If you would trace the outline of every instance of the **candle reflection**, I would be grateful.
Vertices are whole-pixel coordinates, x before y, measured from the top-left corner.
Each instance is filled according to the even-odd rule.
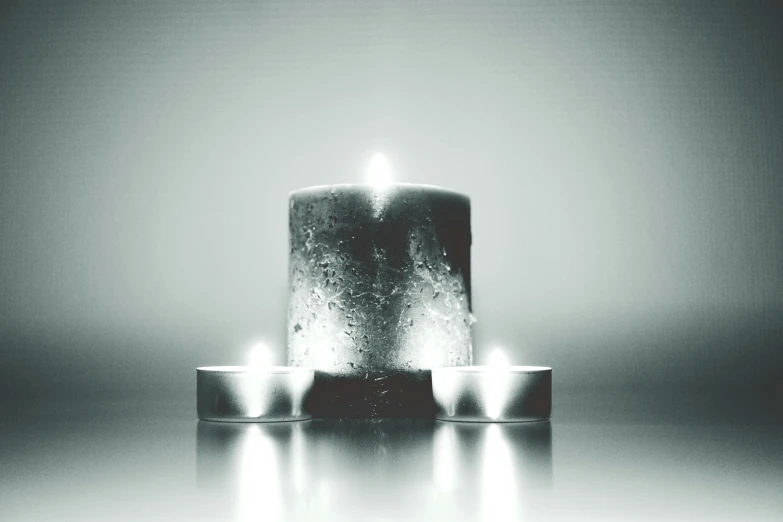
[[[439,423],[434,437],[433,460],[433,480],[439,513],[448,513],[451,519],[496,521],[501,520],[519,520],[525,513],[525,490],[552,486],[552,438],[550,421],[539,422],[502,424],[462,423]]]
[[[513,462],[512,449],[503,432],[503,428],[497,424],[487,425],[482,449],[483,453],[481,476],[480,504],[482,520],[492,521],[509,520],[518,520],[523,501],[522,490],[517,487],[516,472]]]
[[[197,481],[205,512],[219,519],[279,521],[293,514],[296,503],[291,501],[305,489],[305,470],[302,464],[306,451],[302,439],[302,423],[249,424],[241,423],[215,423],[199,421],[197,429]]]
[[[262,428],[256,425],[249,425],[243,434],[241,443],[240,456],[237,462],[238,468],[238,519],[242,521],[249,521],[262,519],[275,521],[283,519],[284,507],[277,477],[279,470],[278,458],[275,446],[272,440],[262,432]]]
[[[436,431],[434,442],[434,464],[433,477],[435,486],[438,491],[448,493],[454,490],[461,471],[458,465],[461,459],[455,458],[459,450],[455,431],[450,429],[440,429]]]
[[[199,422],[197,430],[197,478],[204,514],[211,518],[229,520],[378,520],[378,507],[383,506],[383,515],[395,520],[484,520],[492,522],[523,518],[526,511],[526,490],[552,486],[552,436],[550,422],[510,424],[438,423],[425,419],[318,419],[299,423],[241,424]]]
[[[383,514],[390,520],[407,520],[418,517],[427,501],[430,490],[429,464],[432,452],[434,421],[427,419],[320,419],[312,422],[305,433],[307,446],[311,457],[307,465],[316,472],[311,476],[314,483],[313,518],[335,505],[342,516],[339,520],[379,520],[378,506],[385,506]],[[403,502],[387,502],[392,498],[407,499]]]

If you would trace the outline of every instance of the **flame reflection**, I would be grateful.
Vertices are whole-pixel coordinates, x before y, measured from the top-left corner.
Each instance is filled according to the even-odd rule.
[[[276,521],[283,520],[284,510],[284,505],[277,477],[279,470],[278,458],[274,442],[262,432],[262,428],[257,425],[249,425],[242,435],[240,457],[236,462],[238,469],[238,496],[237,500],[238,514],[238,520],[243,521],[267,520]]]
[[[278,521],[287,518],[298,505],[294,500],[306,483],[305,476],[306,472],[301,463],[305,457],[306,450],[301,442],[302,423],[296,422],[267,424],[261,423],[218,423],[199,421],[197,429],[197,481],[206,513],[218,519],[249,521],[254,520]]]
[[[449,519],[493,521],[521,520],[525,513],[525,490],[552,487],[552,462],[551,425],[549,421],[541,422],[503,424],[443,422],[438,424],[434,438],[433,459],[433,485],[438,498],[438,512],[449,513]]]
[[[515,468],[513,461],[512,449],[501,427],[496,424],[486,425],[486,431],[482,451],[481,487],[480,494],[481,519],[488,521],[519,520],[522,501],[522,490],[518,489]]]
[[[549,422],[502,424],[435,422],[429,419],[316,419],[304,422],[257,424],[199,422],[197,429],[197,480],[204,518],[223,520],[380,520],[382,516],[390,520],[482,520],[487,521],[520,520],[533,509],[525,500],[534,498],[526,490],[552,486],[551,426]]]

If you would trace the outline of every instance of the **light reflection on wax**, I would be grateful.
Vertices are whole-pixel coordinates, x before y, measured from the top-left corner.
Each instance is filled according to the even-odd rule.
[[[261,416],[265,414],[269,402],[268,398],[269,391],[268,386],[263,382],[261,373],[272,365],[273,359],[272,353],[268,346],[262,341],[255,341],[250,344],[247,357],[249,373],[252,377],[245,380],[242,385],[243,389],[243,396],[247,398],[248,404],[248,414],[252,416]]]
[[[487,416],[491,419],[496,419],[501,416],[503,407],[506,402],[511,377],[507,370],[509,363],[508,359],[503,351],[496,347],[490,354],[488,361],[487,370],[493,377],[485,381],[482,387],[482,393],[485,400]]]
[[[382,220],[382,215],[388,199],[387,189],[392,185],[393,179],[392,170],[386,157],[381,153],[375,153],[370,161],[367,170],[367,181],[373,187],[374,197],[372,204],[375,218]]]

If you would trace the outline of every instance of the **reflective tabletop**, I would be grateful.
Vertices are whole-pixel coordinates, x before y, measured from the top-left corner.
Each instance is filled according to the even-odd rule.
[[[726,411],[680,405],[681,413],[674,414],[659,400],[632,403],[596,400],[585,406],[576,401],[562,402],[551,421],[519,424],[455,423],[421,419],[327,419],[275,424],[227,424],[196,421],[192,404],[127,402],[5,403],[0,434],[0,520],[464,520],[780,520],[783,513],[783,424],[764,416],[728,415]]]

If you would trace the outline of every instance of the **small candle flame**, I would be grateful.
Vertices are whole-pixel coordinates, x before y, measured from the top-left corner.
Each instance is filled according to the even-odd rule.
[[[253,369],[259,369],[272,366],[273,360],[272,352],[266,344],[262,341],[254,341],[251,345],[248,352],[248,366]]]
[[[367,171],[368,182],[376,188],[376,190],[382,190],[388,187],[392,182],[392,171],[388,161],[382,153],[376,153],[371,159]]]
[[[488,366],[495,367],[502,367],[511,365],[508,359],[503,350],[499,348],[494,348],[490,353],[488,357]]]

